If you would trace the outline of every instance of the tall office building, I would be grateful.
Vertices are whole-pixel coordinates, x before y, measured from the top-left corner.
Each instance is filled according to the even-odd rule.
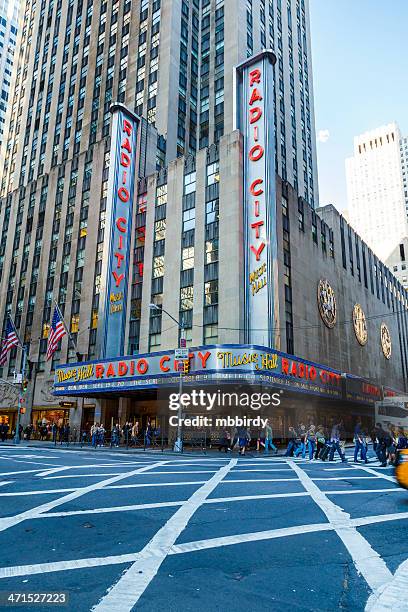
[[[400,141],[400,149],[401,159],[402,175],[404,195],[406,206],[407,214],[408,216],[408,137],[402,137]]]
[[[3,141],[7,116],[7,112],[12,76],[13,64],[15,60],[20,0],[0,0],[0,148]]]
[[[346,172],[348,199],[348,212],[350,223],[363,239],[383,261],[387,261],[396,247],[408,233],[406,202],[401,164],[402,157],[400,148],[402,141],[400,131],[396,123],[392,123],[362,134],[354,139],[354,156],[346,160]]]

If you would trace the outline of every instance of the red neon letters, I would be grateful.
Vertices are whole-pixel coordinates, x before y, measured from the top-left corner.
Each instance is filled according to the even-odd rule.
[[[122,119],[121,140],[121,149],[119,161],[119,184],[116,195],[120,202],[124,204],[129,203],[131,196],[128,187],[129,178],[128,174],[132,164],[132,158],[135,153],[132,149],[132,145],[133,125],[126,119]],[[116,228],[120,233],[116,240],[114,255],[114,262],[112,268],[112,274],[114,278],[116,288],[120,288],[124,280],[125,276],[122,265],[125,259],[126,237],[128,230],[127,219],[122,216],[118,216],[115,221]]]
[[[261,84],[262,80],[262,74],[260,69],[253,69],[249,74],[249,86],[250,90],[249,107],[249,113],[248,115],[250,128],[249,147],[248,159],[250,163],[255,163],[262,159],[264,155],[264,148],[263,144],[259,142],[259,122],[263,115],[262,95],[260,89],[256,86]],[[255,255],[256,261],[260,261],[261,255],[266,245],[261,236],[261,228],[265,225],[264,212],[260,197],[264,194],[263,183],[264,179],[259,177],[252,181],[249,190],[254,199],[251,205],[253,206],[253,216],[258,217],[257,221],[250,223],[252,239],[252,244],[249,245],[251,252]]]

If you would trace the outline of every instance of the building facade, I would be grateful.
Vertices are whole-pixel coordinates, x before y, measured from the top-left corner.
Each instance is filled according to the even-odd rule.
[[[7,116],[8,104],[11,92],[13,72],[13,64],[15,63],[17,35],[19,24],[20,0],[1,0],[0,5],[0,108],[0,150],[4,139],[6,131]]]
[[[408,246],[408,237],[403,239],[402,239],[400,243],[396,245],[395,249],[391,253],[389,257],[386,261],[387,265],[405,289],[408,290],[408,277],[407,268]]]
[[[307,359],[326,377],[330,369],[337,383],[347,371],[353,375],[363,390],[365,376],[381,395],[385,384],[403,392],[406,385],[406,301],[397,282],[333,209],[318,212],[308,4],[303,0],[280,2],[231,0],[147,1],[114,2],[27,0],[23,12],[20,51],[7,140],[0,217],[0,318],[12,314],[21,337],[29,350],[29,386],[23,423],[69,421],[78,430],[93,420],[126,419],[143,407],[144,398],[112,390],[102,397],[87,388],[68,389],[71,374],[95,371],[98,362],[102,303],[106,298],[104,271],[111,238],[112,188],[110,182],[118,158],[111,145],[112,101],[141,116],[137,192],[132,200],[131,263],[123,354],[114,358],[172,351],[180,342],[179,326],[149,304],[160,306],[182,322],[188,347],[248,346],[248,310],[268,292],[268,316],[257,330],[257,343],[276,353],[273,364],[294,354],[304,364],[295,371],[304,372]],[[237,74],[234,68],[269,45],[270,70],[267,90],[258,68],[242,67],[252,87],[244,122],[238,120],[237,107],[243,100],[235,94]],[[54,299],[59,304],[71,336],[65,335],[51,361],[45,359]],[[16,395],[13,387],[1,387],[0,416],[16,421]],[[5,379],[20,367],[20,352],[14,349],[0,375]],[[267,261],[248,268],[249,240],[257,263],[268,252]],[[333,388],[329,375],[329,390],[341,403],[347,388]],[[248,184],[250,163],[263,175]],[[361,308],[352,329],[349,324],[356,304]],[[146,402],[151,402],[155,384],[148,382]],[[259,169],[271,153],[276,163]],[[265,201],[266,186],[273,197]]]
[[[397,124],[393,123],[365,133],[354,139],[354,156],[346,160],[346,172],[348,199],[348,213],[351,224],[382,260],[387,259],[401,239],[408,235],[407,215],[402,176],[400,147],[401,135]]]

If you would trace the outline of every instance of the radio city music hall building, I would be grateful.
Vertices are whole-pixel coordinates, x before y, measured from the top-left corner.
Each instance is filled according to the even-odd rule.
[[[13,158],[12,147],[3,181],[1,311],[4,318],[9,311],[29,348],[30,380],[23,423],[69,419],[73,429],[87,428],[95,419],[110,427],[112,420],[152,422],[159,413],[160,388],[177,386],[179,378],[174,352],[180,341],[179,327],[165,313],[148,307],[153,302],[183,323],[189,350],[189,373],[184,378],[184,385],[248,385],[284,390],[282,406],[272,412],[274,431],[283,437],[289,425],[310,418],[326,422],[335,414],[352,420],[357,413],[370,418],[375,400],[406,391],[408,371],[407,352],[407,299],[403,288],[332,206],[318,208],[314,136],[311,73],[291,70],[290,59],[295,42],[304,59],[311,55],[306,2],[292,2],[293,19],[300,24],[298,32],[277,12],[267,39],[277,51],[256,53],[263,45],[262,10],[252,21],[224,24],[224,2],[191,2],[187,21],[193,35],[188,38],[189,52],[194,50],[194,15],[199,15],[200,67],[204,69],[207,26],[209,31],[209,80],[200,73],[200,100],[209,99],[209,119],[194,127],[194,95],[187,99],[192,106],[187,112],[173,107],[171,60],[182,62],[164,15],[170,9],[175,27],[178,3],[137,3],[138,10],[108,2],[107,23],[122,25],[122,43],[128,35],[127,25],[146,33],[150,67],[158,59],[160,76],[156,95],[136,98],[139,69],[130,55],[126,75],[114,73],[112,97],[120,103],[105,102],[105,113],[94,138],[85,108],[83,137],[51,151],[46,141],[43,168],[36,162],[24,173],[24,157]],[[44,361],[53,297],[59,303],[77,346],[64,337],[52,362]],[[17,400],[11,391],[1,389],[0,414],[12,420]],[[75,0],[72,13],[87,10],[86,24],[93,29],[92,11]],[[193,95],[194,53],[188,54],[188,82]],[[18,369],[18,357],[13,352],[3,377]],[[103,70],[109,70],[110,56],[103,46]],[[30,104],[25,99],[21,116],[28,121]],[[41,33],[38,13],[32,13],[38,38]],[[10,125],[9,140],[17,143],[16,126]],[[221,33],[226,44],[222,63],[219,55]],[[74,97],[74,114],[81,114],[80,99]],[[141,38],[135,55],[141,57],[145,42]],[[86,40],[81,38],[80,51],[86,58]],[[69,67],[75,49],[68,48]],[[89,62],[100,61],[90,51]],[[105,92],[112,78],[106,73]]]

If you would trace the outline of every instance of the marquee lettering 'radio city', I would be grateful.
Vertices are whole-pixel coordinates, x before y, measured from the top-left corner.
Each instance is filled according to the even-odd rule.
[[[99,353],[101,357],[117,356],[124,353],[127,296],[129,281],[130,253],[134,192],[137,176],[139,118],[119,104],[115,104],[111,109],[113,114],[107,210],[107,224],[105,236],[105,245],[102,264],[99,328]]]
[[[271,51],[265,51],[237,67],[237,86],[236,91],[237,125],[244,136],[244,205],[243,216],[244,222],[245,284],[245,325],[246,341],[264,344],[279,348],[279,338],[275,336],[273,330],[278,328],[278,297],[276,288],[277,270],[276,203],[275,168],[275,145],[273,117],[273,68],[276,58]]]

